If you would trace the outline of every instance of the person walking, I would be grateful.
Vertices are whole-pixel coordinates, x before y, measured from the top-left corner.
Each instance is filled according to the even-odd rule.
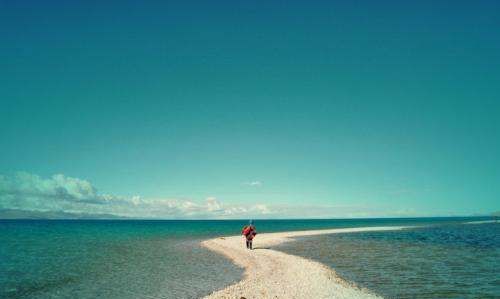
[[[250,220],[248,225],[244,226],[242,230],[242,235],[245,237],[246,241],[246,248],[252,250],[253,248],[252,243],[253,239],[257,233],[254,225],[252,220]]]

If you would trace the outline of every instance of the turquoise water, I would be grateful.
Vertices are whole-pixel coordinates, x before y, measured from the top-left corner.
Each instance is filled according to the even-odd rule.
[[[200,247],[199,241],[215,236],[239,234],[246,221],[183,221],[87,220],[0,220],[0,298],[139,298],[197,298],[239,280],[243,271],[220,256]],[[259,232],[389,225],[451,225],[484,218],[420,218],[414,219],[289,220],[258,220],[254,222]],[[378,243],[391,243],[391,238],[382,239]],[[308,248],[309,253],[321,248]]]
[[[366,288],[386,298],[500,298],[500,223],[469,224],[441,223],[425,227],[408,229],[400,231],[370,232],[318,236],[298,238],[296,242],[285,243],[276,249],[313,259],[332,267],[340,276],[362,288]]]

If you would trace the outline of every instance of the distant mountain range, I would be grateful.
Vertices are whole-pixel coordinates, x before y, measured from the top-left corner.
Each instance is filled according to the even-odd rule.
[[[78,213],[70,213],[62,211],[32,211],[16,209],[0,209],[0,219],[128,219],[125,217],[109,214],[100,214]]]
[[[0,219],[142,219],[138,218],[128,217],[110,214],[101,214],[79,213],[72,213],[61,211],[35,211],[16,209],[0,209]],[[488,215],[483,214],[473,215],[482,217],[487,216],[496,217],[500,217],[500,211],[496,211],[491,213]]]

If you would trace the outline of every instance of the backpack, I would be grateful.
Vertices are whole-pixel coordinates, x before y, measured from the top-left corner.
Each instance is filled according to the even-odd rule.
[[[243,230],[243,235],[248,236],[253,230],[251,226],[246,226]]]

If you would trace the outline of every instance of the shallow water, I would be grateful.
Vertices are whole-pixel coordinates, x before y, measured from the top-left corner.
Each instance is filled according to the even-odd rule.
[[[1,254],[2,258],[2,276],[0,274],[1,298],[130,298],[196,298],[227,284],[239,280],[242,271],[229,263],[222,257],[199,246],[200,239],[177,235],[159,227],[148,225],[121,223],[27,223],[11,228],[10,236],[2,236]]]
[[[296,242],[286,243],[275,249],[313,259],[332,267],[341,277],[361,287],[366,288],[386,298],[500,298],[500,277],[498,273],[500,266],[500,223],[486,223],[477,225],[459,224],[443,224],[397,231],[337,234],[298,238]]]
[[[246,221],[101,221],[0,220],[0,298],[142,298],[197,298],[241,279],[242,270],[224,258],[199,246],[201,240],[223,235],[237,235]],[[455,223],[485,220],[481,218],[419,218],[415,219],[361,219],[339,220],[259,220],[254,222],[259,232],[390,225],[413,225]],[[358,241],[353,239],[351,247]]]

